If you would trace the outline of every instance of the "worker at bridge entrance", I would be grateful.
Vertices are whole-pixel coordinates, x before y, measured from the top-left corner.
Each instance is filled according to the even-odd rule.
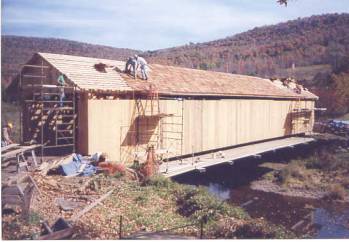
[[[2,128],[1,141],[1,147],[3,147],[8,145],[14,143],[11,138],[12,128],[13,130],[13,124],[9,122],[5,125],[4,124]]]

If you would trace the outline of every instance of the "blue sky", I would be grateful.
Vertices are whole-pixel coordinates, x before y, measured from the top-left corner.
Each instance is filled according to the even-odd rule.
[[[258,26],[268,25],[317,14],[349,12],[349,0],[290,0],[288,7],[278,5],[275,0],[2,0],[2,34],[42,37],[54,37],[110,46],[143,50],[151,50],[177,46],[186,44],[190,42],[203,42],[225,37],[251,29]]]

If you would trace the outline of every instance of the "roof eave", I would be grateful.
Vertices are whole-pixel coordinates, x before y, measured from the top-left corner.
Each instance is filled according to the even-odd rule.
[[[159,92],[159,95],[166,96],[194,96],[199,97],[197,96],[205,97],[203,96],[212,97],[227,97],[225,98],[232,97],[236,97],[243,98],[241,97],[250,98],[257,98],[276,99],[301,99],[312,100],[316,100],[320,99],[318,97],[314,95],[314,97],[300,96],[288,96],[264,95],[241,94],[218,93],[206,93],[182,92]]]

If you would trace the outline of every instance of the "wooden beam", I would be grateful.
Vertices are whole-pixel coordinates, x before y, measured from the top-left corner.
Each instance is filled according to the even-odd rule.
[[[103,195],[98,199],[86,207],[81,211],[75,215],[70,219],[72,222],[76,221],[86,213],[88,212],[104,200],[109,196],[111,195],[114,190],[115,189],[110,190],[110,191]]]
[[[19,144],[9,144],[9,145],[2,147],[1,148],[1,152],[3,152],[15,147],[19,146]]]

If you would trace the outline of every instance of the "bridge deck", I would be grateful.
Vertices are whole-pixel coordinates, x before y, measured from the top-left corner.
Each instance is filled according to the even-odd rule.
[[[168,162],[165,162],[160,165],[160,173],[166,177],[171,177],[185,173],[195,170],[204,170],[205,168],[223,163],[227,163],[238,159],[250,157],[257,156],[263,153],[276,150],[303,144],[310,143],[316,140],[312,138],[302,137],[290,137],[269,141],[247,145],[226,150],[222,151],[224,153],[224,157],[216,157],[220,155],[217,152],[193,157],[188,158],[180,160],[176,160]]]

